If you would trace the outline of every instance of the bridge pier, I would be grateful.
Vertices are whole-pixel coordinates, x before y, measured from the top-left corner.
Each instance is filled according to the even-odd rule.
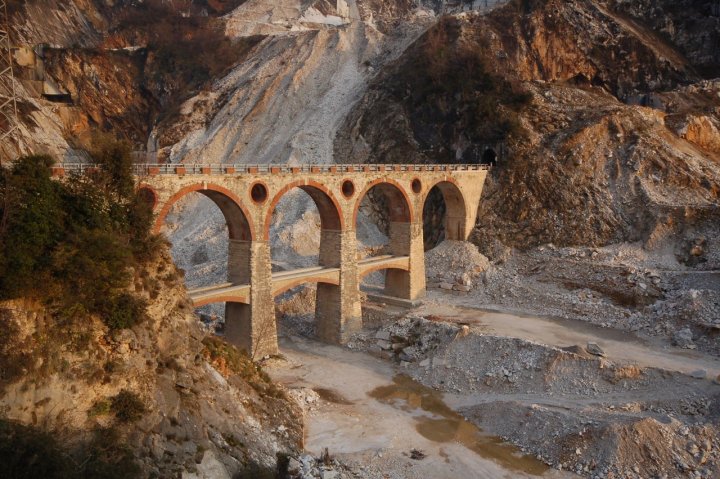
[[[251,269],[252,247],[252,242],[247,240],[240,240],[230,239],[228,245],[228,282],[235,284],[249,284],[252,274]]]
[[[226,303],[225,333],[227,341],[241,349],[246,350],[253,360],[278,353],[277,334],[274,299],[272,293],[272,279],[269,242],[263,241],[236,241],[231,243],[230,248],[231,253],[228,273],[230,282],[235,282],[234,277],[246,269],[248,276],[244,279],[241,275],[239,284],[251,284],[249,299],[250,304],[231,302]]]
[[[362,319],[357,262],[357,249],[354,229],[340,231],[323,229],[321,232],[320,265],[326,267],[340,267],[339,284],[317,283],[316,314],[317,330],[319,338],[326,342],[344,344],[352,333],[358,331],[362,328]]]
[[[425,295],[425,278],[424,257],[423,226],[422,222],[391,222],[389,226],[390,240],[390,251],[393,256],[409,256],[409,270],[393,269],[388,269],[386,273],[384,295],[413,300],[421,298]]]

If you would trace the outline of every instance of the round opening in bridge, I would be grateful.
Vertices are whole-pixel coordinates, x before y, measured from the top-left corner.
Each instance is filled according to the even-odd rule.
[[[146,204],[153,210],[157,204],[158,199],[156,194],[154,190],[149,187],[141,187],[137,192],[137,196],[142,202]]]
[[[355,191],[355,187],[353,182],[350,180],[346,180],[344,181],[343,181],[341,189],[343,194],[346,198],[348,198],[352,197]]]
[[[267,188],[264,184],[260,183],[255,183],[251,188],[251,197],[254,202],[259,204],[263,203],[267,200],[268,194]]]
[[[411,185],[412,190],[415,194],[419,194],[422,190],[422,185],[421,181],[417,178],[416,178],[412,180]]]

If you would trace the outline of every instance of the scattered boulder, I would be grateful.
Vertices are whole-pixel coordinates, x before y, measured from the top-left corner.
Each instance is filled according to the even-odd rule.
[[[695,345],[693,341],[693,336],[692,331],[688,328],[683,328],[675,333],[673,337],[673,344],[679,347],[689,349],[695,349]]]
[[[603,349],[596,343],[592,342],[588,342],[586,348],[587,352],[591,354],[596,356],[605,357],[606,355]]]
[[[390,331],[384,330],[381,329],[376,332],[375,337],[376,339],[388,341],[391,339],[391,335]]]

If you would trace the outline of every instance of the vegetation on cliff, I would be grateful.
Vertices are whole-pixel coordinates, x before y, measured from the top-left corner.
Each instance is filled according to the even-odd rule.
[[[103,166],[96,174],[73,177],[66,181],[54,181],[50,175],[53,159],[47,156],[28,156],[21,158],[9,169],[0,172],[0,299],[31,298],[42,301],[55,313],[59,321],[78,320],[93,314],[99,315],[111,329],[130,327],[144,317],[145,303],[128,291],[132,278],[131,270],[150,257],[159,240],[150,236],[151,212],[149,205],[135,193],[131,169],[130,145],[99,136],[95,143],[94,158]]]
[[[346,138],[343,132],[338,135],[335,148],[337,157],[351,157],[351,162],[404,163],[481,163],[485,146],[492,146],[511,139],[521,140],[525,135],[518,119],[519,113],[530,103],[530,97],[518,83],[513,83],[493,72],[485,40],[477,33],[469,36],[456,17],[445,16],[406,52],[399,62],[373,84],[363,102],[363,109],[372,110],[372,114],[354,117],[363,110],[356,110],[346,123],[358,126],[354,132],[363,131],[363,149],[358,150],[355,138]],[[373,125],[384,125],[381,131],[373,132]],[[354,149],[348,156],[342,151],[347,148]]]

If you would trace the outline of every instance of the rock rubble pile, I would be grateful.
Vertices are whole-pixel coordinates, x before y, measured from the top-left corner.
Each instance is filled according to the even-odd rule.
[[[486,257],[480,253],[477,247],[471,243],[460,241],[447,240],[425,253],[425,263],[428,288],[437,288],[467,293],[477,286],[479,276],[490,267],[490,263]]]
[[[716,477],[720,469],[720,457],[717,438],[718,386],[706,380],[706,371],[688,374],[616,363],[596,342],[561,349],[516,338],[483,334],[471,326],[446,322],[443,318],[410,313],[398,321],[383,324],[377,331],[358,333],[354,339],[354,346],[399,363],[402,371],[423,384],[444,392],[468,396],[480,393],[485,400],[459,411],[487,432],[498,435],[557,469],[568,470],[586,477],[694,477],[705,478]]]

